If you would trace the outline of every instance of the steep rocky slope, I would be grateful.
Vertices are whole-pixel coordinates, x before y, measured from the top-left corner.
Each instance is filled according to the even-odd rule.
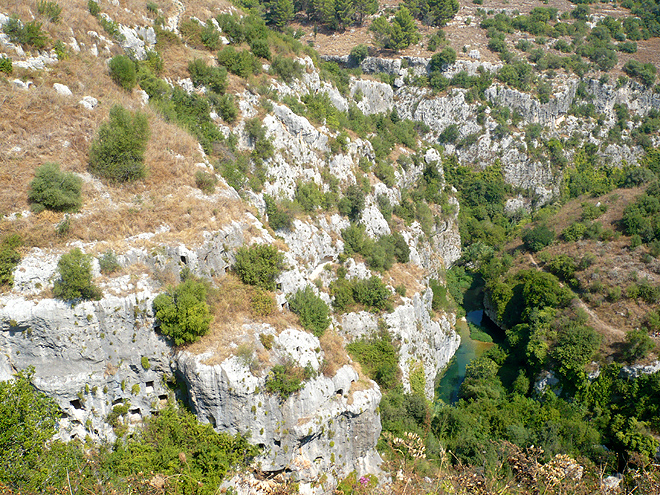
[[[144,90],[121,91],[109,81],[107,61],[121,52],[143,61],[154,48],[163,49],[164,82],[189,94],[207,94],[203,85],[194,85],[185,69],[188,60],[210,55],[178,35],[185,2],[169,5],[163,29],[156,32],[140,6],[102,3],[101,19],[116,24],[117,34],[105,36],[82,2],[70,1],[64,7],[80,24],[51,25],[51,35],[65,42],[68,60],[53,51],[32,54],[2,35],[1,51],[13,59],[14,74],[0,79],[3,106],[13,115],[2,127],[1,232],[18,232],[27,240],[10,286],[0,297],[0,379],[7,380],[15,370],[35,367],[35,386],[56,400],[66,415],[60,424],[60,437],[113,441],[124,426],[132,427],[175,396],[170,384],[184,384],[175,395],[187,401],[202,422],[211,423],[217,430],[251,434],[251,441],[264,448],[260,463],[262,471],[294,473],[304,489],[321,493],[354,470],[359,474],[378,472],[380,459],[375,447],[381,431],[379,411],[381,391],[344,352],[343,345],[368,337],[384,325],[398,344],[398,360],[404,392],[412,391],[412,375],[422,371],[424,396],[432,401],[436,378],[460,345],[451,308],[434,309],[430,279],[443,280],[444,273],[461,255],[456,192],[444,182],[441,152],[432,143],[451,125],[458,133],[442,150],[479,169],[500,161],[505,180],[522,194],[512,208],[547,202],[556,194],[564,170],[547,157],[531,155],[528,148],[554,138],[576,138],[575,146],[560,151],[569,160],[581,144],[598,145],[600,156],[616,165],[635,162],[643,151],[629,136],[650,109],[660,109],[660,95],[632,81],[620,87],[592,79],[581,82],[564,74],[553,81],[553,96],[546,102],[495,81],[485,92],[485,101],[471,101],[466,89],[454,87],[440,93],[417,85],[415,79],[429,74],[429,59],[406,57],[394,59],[369,57],[360,63],[361,75],[350,75],[343,91],[321,69],[319,60],[298,51],[294,57],[303,70],[287,82],[269,74],[248,82],[230,75],[229,87],[241,112],[235,122],[223,121],[214,110],[209,117],[227,141],[206,152],[189,133],[166,120]],[[151,303],[185,269],[221,288],[218,300],[237,305],[221,291],[240,247],[258,243],[276,245],[284,254],[285,268],[277,279],[275,316],[217,313],[209,335],[189,348],[177,348],[157,331]],[[150,115],[153,137],[146,156],[150,174],[142,183],[122,187],[97,179],[86,171],[87,151],[96,129],[116,102]],[[365,205],[356,219],[371,240],[399,232],[410,252],[408,261],[382,271],[370,267],[364,256],[347,250],[342,233],[352,223],[334,207],[309,213],[295,211],[289,228],[271,229],[267,200],[294,201],[299,184],[315,183],[320,192],[343,196],[351,185],[363,188]],[[330,306],[340,264],[350,281],[381,277],[396,304],[389,313],[354,309],[332,313],[330,330],[339,349],[303,330],[288,308],[289,296],[308,286]],[[391,177],[376,171],[378,135],[341,131],[327,119],[319,122],[295,107],[309,97],[327,99],[338,113],[357,108],[362,116],[384,114],[423,123],[426,127],[413,143],[394,145]],[[84,179],[84,207],[69,218],[51,212],[31,213],[26,200],[28,184],[40,163],[57,160]],[[104,298],[74,304],[51,297],[59,257],[75,246],[96,257],[111,248],[118,256],[120,272],[102,276],[94,259],[94,276]],[[257,141],[249,127],[256,117],[273,151],[263,161],[261,187],[232,187],[221,176],[214,192],[205,195],[193,185],[196,171],[214,175],[228,156],[257,154]],[[437,174],[446,203],[429,205],[434,219],[426,226],[421,218],[385,218],[382,197],[390,207],[402,206],[430,169]],[[286,398],[266,391],[272,366],[290,362],[312,370],[302,389]],[[461,59],[443,70],[445,75],[495,73],[502,65]],[[617,121],[615,106],[625,104],[634,116],[620,142],[607,144],[606,136]],[[230,6],[188,5],[188,12],[205,22]],[[572,107],[588,100],[603,117],[581,119],[569,114]],[[0,26],[16,12],[27,22],[30,12],[0,8]],[[494,113],[509,108],[508,133],[501,134],[502,119]],[[56,235],[56,227],[70,221],[69,234]],[[346,56],[331,59],[349,67],[354,63]],[[532,123],[542,127],[536,136],[527,136]],[[120,417],[110,419],[117,406],[126,407]],[[228,35],[211,23],[226,45]],[[392,84],[374,80],[385,74]],[[263,337],[274,337],[265,347]]]

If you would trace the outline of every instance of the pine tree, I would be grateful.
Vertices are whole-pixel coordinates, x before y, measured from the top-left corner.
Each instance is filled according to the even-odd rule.
[[[404,49],[418,42],[420,38],[417,27],[412,16],[407,8],[402,6],[397,12],[391,24],[392,29],[390,39],[390,47],[396,51]]]
[[[294,15],[294,6],[292,0],[277,0],[272,3],[273,7],[271,13],[271,21],[277,28],[281,29],[285,27],[287,23],[293,19]]]
[[[353,24],[355,16],[355,9],[353,0],[335,0],[335,13],[338,25],[342,29],[349,25]]]
[[[378,0],[354,0],[353,2],[355,13],[355,20],[358,25],[363,25],[364,19],[367,16],[373,15],[377,12],[378,6]]]

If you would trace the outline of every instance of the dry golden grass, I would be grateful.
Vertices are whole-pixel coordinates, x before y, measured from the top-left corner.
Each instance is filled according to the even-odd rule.
[[[328,330],[320,337],[320,346],[324,353],[325,361],[323,369],[323,374],[327,377],[333,377],[339,369],[350,362],[350,359],[345,350],[343,338],[337,334],[334,330]]]
[[[396,262],[383,278],[384,282],[394,287],[402,285],[406,288],[406,295],[409,297],[421,291],[425,288],[421,283],[425,275],[424,270],[420,267],[411,263],[402,264]]]
[[[278,332],[288,328],[300,328],[297,316],[288,310],[276,311],[268,316],[255,316],[251,307],[251,301],[253,296],[259,289],[243,284],[234,274],[229,273],[222,278],[216,281],[217,288],[210,293],[208,301],[214,318],[209,333],[199,341],[190,346],[186,349],[195,354],[200,354],[209,351],[213,351],[213,357],[207,361],[207,364],[218,364],[231,355],[231,344],[241,340],[246,334],[245,323],[258,322],[269,324]]]
[[[94,181],[85,183],[83,187],[84,206],[80,214],[71,217],[71,230],[64,239],[55,235],[55,227],[63,215],[44,214],[25,217],[13,222],[0,222],[3,231],[19,232],[29,246],[53,247],[74,239],[89,241],[117,240],[143,232],[150,232],[162,225],[168,225],[172,233],[163,237],[175,238],[185,242],[201,240],[200,232],[219,229],[230,221],[243,218],[246,210],[240,201],[227,199],[221,190],[214,196],[205,197],[195,188],[194,175],[202,158],[196,139],[175,125],[167,123],[148,107],[143,107],[136,92],[128,93],[118,88],[109,78],[104,61],[83,53],[59,63],[49,72],[29,73],[36,87],[28,91],[13,90],[8,86],[0,86],[0,110],[13,118],[0,120],[0,137],[6,149],[15,151],[0,155],[0,215],[27,210],[27,190],[37,167],[48,161],[59,162],[64,170],[84,174],[87,168],[88,150],[98,128],[107,117],[111,107],[117,103],[131,110],[143,110],[149,117],[151,135],[145,155],[148,174],[145,180],[120,186]],[[91,112],[76,104],[86,94],[99,99],[99,106]],[[75,94],[71,97],[60,97],[51,87],[56,82],[66,83]]]

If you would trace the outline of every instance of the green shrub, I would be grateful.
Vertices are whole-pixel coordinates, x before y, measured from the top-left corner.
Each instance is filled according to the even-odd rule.
[[[15,16],[11,16],[9,20],[4,24],[3,29],[4,33],[8,35],[11,41],[25,46],[30,46],[38,50],[44,49],[48,43],[48,36],[42,29],[42,23],[36,21],[32,21],[27,23],[22,23],[19,18]]]
[[[323,194],[317,184],[313,182],[299,182],[296,187],[295,198],[296,202],[300,205],[305,212],[311,212],[317,209],[321,204],[323,200]]]
[[[273,230],[286,229],[290,229],[292,222],[292,215],[288,209],[280,207],[270,195],[264,195],[264,200],[266,204],[266,213],[268,216],[268,223]]]
[[[57,2],[42,0],[37,2],[37,10],[39,14],[47,18],[50,22],[57,23],[60,21],[60,17],[62,9]]]
[[[212,194],[214,191],[218,180],[214,174],[198,170],[195,174],[195,180],[196,186],[206,194]]]
[[[429,64],[429,71],[432,72],[439,71],[443,71],[446,66],[453,64],[456,60],[457,56],[455,50],[448,46],[443,48],[441,52],[433,55]]]
[[[287,362],[283,365],[276,365],[272,367],[267,377],[265,387],[270,393],[277,394],[285,401],[293,394],[304,388],[304,380],[311,378],[312,373],[310,368],[302,368],[294,365],[290,362]]]
[[[8,75],[12,74],[13,70],[13,64],[12,59],[5,56],[6,55],[1,55],[3,56],[0,56],[0,72],[2,72]]]
[[[365,200],[365,193],[358,185],[352,184],[347,189],[343,198],[338,202],[338,208],[341,214],[348,216],[351,221],[358,221],[364,208]]]
[[[522,239],[526,248],[533,252],[536,252],[551,244],[554,241],[555,233],[544,224],[540,224],[535,227],[528,229],[523,233]]]
[[[381,324],[378,331],[368,338],[364,338],[351,343],[346,346],[346,350],[350,354],[352,358],[359,362],[363,370],[369,377],[377,382],[383,389],[389,389],[395,386],[399,380],[400,372],[398,364],[398,349],[393,341],[390,333]]]
[[[220,34],[211,21],[209,20],[202,29],[200,33],[199,32],[200,39],[203,45],[210,50],[214,50],[217,49],[220,42]]]
[[[101,273],[108,274],[118,271],[121,267],[114,252],[112,250],[108,250],[101,256],[98,259]]]
[[[144,427],[119,444],[107,459],[107,465],[112,466],[119,477],[139,480],[143,473],[160,473],[164,482],[164,493],[196,494],[205,495],[215,493],[224,478],[232,469],[249,464],[260,452],[259,448],[249,443],[245,437],[216,432],[211,424],[201,424],[196,416],[183,407],[168,406],[145,420]]]
[[[239,76],[239,77],[246,78],[253,74],[258,74],[260,70],[261,65],[258,58],[248,51],[237,51],[233,46],[228,46],[217,53],[217,60],[220,66],[224,67],[230,72]]]
[[[125,182],[143,178],[146,173],[144,165],[144,154],[149,136],[149,128],[146,115],[139,112],[133,114],[117,104],[110,111],[110,119],[102,124],[91,146],[89,156],[89,168],[91,173],[114,182]]]
[[[353,63],[357,65],[361,64],[362,61],[367,58],[369,54],[368,51],[368,46],[364,44],[359,44],[351,49],[349,56]]]
[[[13,234],[5,237],[0,244],[0,286],[7,285],[11,286],[13,283],[13,272],[20,261],[21,257],[19,252],[16,249],[22,244],[22,240],[18,234]]]
[[[212,102],[218,113],[223,120],[228,123],[233,123],[237,119],[239,110],[235,97],[233,95],[225,94],[216,99],[211,99]]]
[[[114,82],[127,91],[131,91],[137,82],[137,74],[135,62],[125,55],[117,55],[111,59],[108,66],[109,68],[110,75]]]
[[[26,488],[35,472],[43,468],[43,454],[49,441],[56,432],[56,427],[61,415],[59,408],[53,399],[36,390],[31,383],[34,372],[33,368],[17,372],[15,379],[0,382],[0,450],[0,483],[8,487],[10,492],[14,489],[20,491]]]
[[[266,290],[275,290],[276,286],[275,279],[280,273],[284,266],[284,255],[280,253],[276,247],[263,244],[255,244],[248,247],[242,247],[237,250],[236,255],[236,260],[233,268],[243,283],[256,286]]]
[[[141,365],[144,370],[148,370],[151,366],[148,357],[144,356],[142,356],[141,359]]]
[[[316,295],[311,287],[307,286],[303,289],[300,289],[288,298],[290,310],[299,316],[300,322],[303,327],[318,337],[322,336],[330,323],[328,316],[328,306],[320,297]]]
[[[226,90],[227,84],[227,70],[223,67],[214,67],[208,66],[206,61],[201,59],[195,59],[189,62],[188,67],[192,82],[196,86],[205,85],[212,91],[221,95]]]
[[[45,163],[36,170],[35,177],[29,186],[28,199],[31,203],[32,210],[38,213],[46,209],[57,211],[78,211],[82,205],[81,190],[82,179],[73,173],[67,172],[61,172],[59,164],[55,163]]]
[[[302,77],[303,67],[300,63],[290,58],[279,56],[277,56],[273,61],[270,68],[270,72],[282,78],[285,82],[289,83],[294,79]]]
[[[158,322],[158,327],[161,333],[173,339],[176,346],[188,343],[194,342],[207,333],[212,319],[206,299],[206,286],[201,282],[189,278],[175,288],[157,296],[154,300],[153,305],[154,312]]]
[[[358,280],[353,283],[352,291],[354,300],[358,303],[372,309],[381,310],[391,310],[391,304],[390,300],[391,296],[391,292],[378,276],[373,276],[366,280]]]
[[[636,78],[641,83],[648,87],[652,86],[656,78],[657,68],[651,63],[643,63],[633,59],[629,59],[624,65],[622,69],[626,74],[632,78]]]
[[[89,300],[99,300],[102,295],[100,290],[92,284],[92,274],[91,255],[85,255],[79,248],[75,248],[68,253],[63,255],[58,262],[58,269],[59,279],[55,281],[53,289],[54,296],[65,301],[69,301],[78,299]]]
[[[271,60],[271,54],[269,45],[267,39],[259,39],[250,40],[250,47],[253,54],[257,57],[263,58],[267,60]]]
[[[88,0],[88,4],[87,4],[90,14],[96,17],[100,14],[101,11],[98,2],[95,0]]]
[[[429,285],[432,290],[433,295],[432,300],[432,309],[435,311],[445,311],[448,309],[447,290],[446,286],[441,284],[436,280],[432,279],[429,281]]]

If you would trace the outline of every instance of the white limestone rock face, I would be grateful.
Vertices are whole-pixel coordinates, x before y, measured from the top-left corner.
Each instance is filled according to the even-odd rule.
[[[34,383],[38,389],[54,399],[66,414],[66,419],[61,422],[59,436],[66,440],[74,436],[84,439],[87,435],[98,440],[114,441],[113,429],[104,421],[114,406],[127,401],[131,403],[129,413],[121,420],[138,422],[163,400],[167,399],[168,393],[162,383],[162,375],[170,372],[170,349],[165,340],[154,332],[151,311],[153,296],[149,291],[125,297],[107,297],[99,301],[80,303],[73,307],[66,303],[52,299],[28,300],[22,297],[8,296],[0,298],[0,348],[5,357],[0,362],[0,379],[6,379],[8,368],[13,372],[33,366],[35,370]],[[143,368],[142,357],[149,361],[149,369]]]
[[[368,80],[352,79],[350,86],[350,94],[353,99],[358,91],[362,96],[361,101],[355,100],[359,109],[366,115],[388,112],[392,111],[394,94],[390,85],[375,81]]]
[[[415,294],[411,301],[397,307],[394,312],[385,316],[385,321],[392,332],[401,342],[399,364],[403,374],[402,378],[405,392],[411,392],[411,374],[423,370],[425,381],[425,392],[428,399],[432,400],[434,396],[434,386],[437,375],[448,363],[460,345],[460,336],[454,331],[455,319],[454,314],[443,314],[436,320],[431,318],[432,291],[428,289],[424,294]]]
[[[334,483],[354,470],[361,473],[378,471],[377,464],[380,460],[374,448],[381,430],[379,414],[377,410],[381,395],[377,385],[372,382],[357,390],[354,385],[359,379],[357,372],[349,366],[341,367],[333,377],[320,375],[306,382],[303,389],[284,400],[279,395],[266,392],[267,372],[255,375],[238,357],[231,357],[216,365],[203,364],[211,354],[193,355],[185,351],[177,354],[176,359],[178,368],[187,385],[195,412],[201,421],[210,422],[217,430],[232,433],[251,433],[250,441],[264,448],[264,453],[258,460],[263,471],[289,470],[302,483],[316,481],[324,474]],[[275,338],[271,360],[294,359],[299,366],[308,365],[316,369],[322,358],[317,339],[309,334],[290,329]]]
[[[62,96],[72,96],[73,93],[71,91],[68,87],[68,86],[58,83],[53,83],[53,87],[58,94]]]
[[[390,333],[400,343],[399,362],[405,392],[411,392],[411,373],[424,373],[424,391],[428,399],[432,400],[434,396],[434,386],[437,375],[448,363],[460,345],[460,336],[454,331],[455,315],[443,314],[436,320],[431,318],[432,291],[430,289],[423,293],[417,293],[411,298],[402,298],[404,302],[391,313],[382,316]],[[364,312],[344,314],[341,318],[340,332],[349,342],[371,334],[378,328],[378,316]]]

